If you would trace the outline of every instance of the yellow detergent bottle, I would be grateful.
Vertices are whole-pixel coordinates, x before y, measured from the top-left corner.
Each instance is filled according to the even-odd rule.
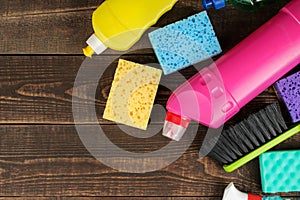
[[[94,29],[94,33],[87,41],[88,46],[82,50],[87,57],[91,57],[94,53],[99,54],[103,52],[108,47],[115,50],[123,51],[128,49],[136,43],[141,37],[145,30],[157,22],[158,19],[165,13],[171,9],[178,0],[106,0],[99,6],[93,14],[92,23]]]

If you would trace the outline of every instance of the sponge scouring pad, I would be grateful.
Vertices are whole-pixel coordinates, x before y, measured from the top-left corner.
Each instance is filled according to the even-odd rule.
[[[107,102],[104,112],[103,118],[120,123],[145,130],[147,127],[160,79],[162,72],[161,70],[120,59],[116,71]]]
[[[277,92],[280,97],[284,102],[287,108],[288,109],[293,122],[299,122],[300,120],[300,71],[298,72],[293,74],[287,77],[282,79],[275,83],[275,88]]]
[[[267,152],[260,155],[260,171],[261,175],[262,187],[263,192],[267,193],[288,192],[300,192],[300,150],[294,150],[292,151],[281,151]]]
[[[185,19],[179,21],[149,33],[149,38],[155,52],[165,74],[169,74],[176,71],[201,61],[218,54],[222,51],[219,43],[212,26],[206,11],[204,11]]]

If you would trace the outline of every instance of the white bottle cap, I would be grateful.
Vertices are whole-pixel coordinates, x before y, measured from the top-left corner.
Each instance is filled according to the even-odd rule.
[[[230,183],[226,188],[224,192],[223,199],[221,200],[248,200],[248,194],[246,193],[240,192],[242,191],[237,190],[233,183]]]
[[[94,33],[86,42],[94,51],[97,55],[101,54],[103,51],[107,49],[107,48],[99,39]]]

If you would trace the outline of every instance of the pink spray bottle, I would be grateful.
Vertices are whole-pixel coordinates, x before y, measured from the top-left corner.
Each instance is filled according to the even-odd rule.
[[[277,80],[293,68],[300,63],[300,0],[292,0],[274,17],[241,42],[211,65],[203,69],[175,90],[167,102],[167,114],[163,132],[163,135],[177,141],[182,137],[191,120],[195,120],[204,125],[214,128],[218,128],[237,113],[241,108],[271,85]]]

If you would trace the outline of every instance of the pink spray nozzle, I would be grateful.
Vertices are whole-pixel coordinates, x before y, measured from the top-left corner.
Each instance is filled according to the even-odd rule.
[[[173,140],[178,141],[179,141],[185,132],[190,122],[190,119],[180,116],[170,112],[167,112],[164,126],[163,131],[163,135]]]

